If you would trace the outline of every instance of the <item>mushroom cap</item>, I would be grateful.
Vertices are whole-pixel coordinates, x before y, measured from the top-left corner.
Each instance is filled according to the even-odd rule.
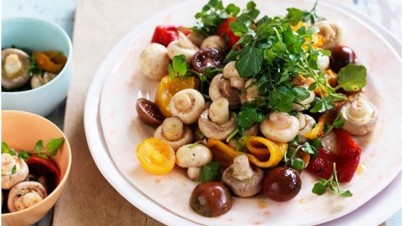
[[[16,184],[24,180],[28,177],[29,170],[28,166],[25,161],[17,156],[13,156],[7,153],[2,153],[2,162],[1,160],[2,168],[2,173],[1,185],[2,189],[10,189]]]
[[[180,167],[184,168],[193,167],[199,167],[203,166],[212,160],[213,156],[212,153],[209,148],[202,144],[188,144],[179,148],[176,153],[176,164]]]
[[[234,177],[233,178],[234,168],[234,164],[232,164],[223,172],[222,176],[222,180],[237,196],[244,197],[250,197],[258,193],[262,188],[261,182],[263,178],[264,174],[263,170],[258,167],[254,166],[252,166],[253,173],[250,177],[246,179],[240,180]]]
[[[143,50],[140,56],[140,61],[139,59],[141,69],[144,75],[153,80],[159,80],[166,75],[167,75],[168,71],[167,70],[170,59],[167,53],[167,48],[159,43],[151,43]]]
[[[205,101],[203,96],[198,90],[192,89],[185,89],[176,93],[172,98],[169,104],[169,109],[172,115],[177,117],[181,119],[183,123],[188,125],[193,123],[197,121],[201,113],[205,108]]]
[[[28,208],[34,205],[44,199],[47,195],[47,191],[41,183],[33,181],[24,181],[15,185],[10,191],[8,197],[8,207],[10,212],[14,212]]]
[[[212,80],[209,89],[209,95],[213,102],[214,101],[222,97],[228,99],[230,107],[234,107],[238,106],[241,102],[240,101],[240,90],[236,88],[232,87],[231,82],[230,80],[224,78],[223,74],[217,74]]]
[[[190,63],[192,58],[194,55],[199,49],[188,37],[181,32],[178,32],[178,39],[171,42],[167,47],[167,52],[168,56],[172,59],[176,56],[179,55],[184,55],[186,58],[186,63]]]
[[[367,101],[359,98],[343,105],[340,110],[342,118],[344,119],[344,123],[342,128],[354,135],[364,135],[370,132],[374,129],[377,119],[377,111],[374,105]]]
[[[208,138],[212,138],[220,140],[225,140],[232,131],[236,128],[236,123],[235,118],[232,114],[231,116],[227,122],[220,124],[215,123],[210,120],[209,117],[209,110],[207,109],[202,112],[199,118],[198,123],[199,128],[204,135]]]
[[[163,132],[163,127],[161,124],[156,130],[154,134],[154,138],[156,138],[160,139],[164,141],[176,151],[176,150],[184,145],[191,143],[193,140],[193,133],[191,129],[185,125],[183,134],[182,134],[180,139],[176,140],[170,140],[166,138]]]
[[[30,77],[28,69],[30,64],[30,62],[29,55],[25,52],[19,49],[13,48],[9,48],[2,50],[2,77],[1,82],[3,87],[7,89],[11,89],[18,88],[22,86],[29,81]],[[5,64],[6,66],[7,57],[11,55],[12,54],[13,54],[18,57],[18,59],[21,63],[21,69],[17,72],[13,74],[8,74],[6,68]]]
[[[262,134],[267,138],[275,142],[286,143],[294,139],[297,135],[299,131],[299,120],[294,116],[289,115],[288,113],[282,112],[273,112],[268,114],[263,122],[261,122],[260,127]]]

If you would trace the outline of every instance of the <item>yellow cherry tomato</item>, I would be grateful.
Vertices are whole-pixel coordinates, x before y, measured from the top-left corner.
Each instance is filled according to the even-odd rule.
[[[161,113],[167,118],[172,116],[168,106],[174,94],[184,89],[191,88],[198,89],[199,85],[200,82],[198,78],[194,77],[178,78],[172,78],[169,76],[164,76],[159,83],[155,99],[155,103],[158,107]]]
[[[139,144],[136,150],[136,153],[139,160],[141,166],[147,171],[153,174],[160,175],[169,174],[167,173],[171,172],[175,165],[175,153],[173,149],[165,142],[159,139],[155,138],[147,138]]]

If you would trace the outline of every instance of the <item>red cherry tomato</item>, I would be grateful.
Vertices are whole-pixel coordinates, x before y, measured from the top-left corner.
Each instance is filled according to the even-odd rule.
[[[151,41],[153,43],[158,43],[163,45],[166,47],[173,41],[178,39],[178,28],[177,26],[167,25],[160,25],[156,27]]]
[[[34,172],[37,176],[43,176],[48,175],[53,178],[54,178],[54,182],[56,186],[59,184],[60,180],[60,174],[61,174],[59,169],[53,161],[49,159],[42,158],[36,155],[32,155],[26,162],[30,169],[30,172]]]
[[[240,38],[233,33],[230,27],[230,23],[236,21],[236,17],[230,17],[220,24],[218,28],[217,29],[216,34],[226,39],[230,47],[234,46],[238,41]]]

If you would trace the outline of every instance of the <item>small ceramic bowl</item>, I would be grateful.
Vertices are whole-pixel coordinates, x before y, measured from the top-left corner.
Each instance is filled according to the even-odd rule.
[[[24,17],[12,17],[10,18],[2,19],[2,30],[1,35],[2,45],[2,49],[9,48],[12,46],[28,48],[28,49],[41,51],[52,50],[60,51],[67,57],[67,61],[62,70],[55,78],[41,87],[24,91],[14,91],[6,92],[2,88],[2,110],[19,110],[26,111],[43,116],[47,116],[66,98],[71,81],[72,71],[72,44],[70,39],[66,32],[60,27],[54,23],[40,18]]]
[[[3,226],[11,226],[16,225],[20,226],[31,225],[37,222],[47,214],[57,201],[61,194],[65,186],[70,170],[72,159],[71,151],[69,143],[62,131],[54,124],[52,122],[41,116],[27,112],[10,110],[8,111],[2,111],[1,121],[2,123],[2,142],[8,143],[8,146],[13,148],[18,151],[23,150],[29,151],[34,149],[35,145],[38,140],[43,140],[44,146],[49,139],[64,137],[64,142],[55,156],[51,158],[60,170],[60,178],[59,183],[51,193],[44,199],[32,206],[16,212],[6,213],[1,215]],[[7,205],[7,200],[3,200],[3,205]]]

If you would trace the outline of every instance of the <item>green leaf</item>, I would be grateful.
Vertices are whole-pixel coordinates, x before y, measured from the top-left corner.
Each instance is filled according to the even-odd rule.
[[[299,158],[292,158],[291,161],[291,167],[297,170],[299,170],[299,171],[304,169],[304,165],[305,165],[303,160]]]
[[[256,48],[252,46],[247,46],[241,51],[238,62],[236,60],[235,66],[241,76],[242,77],[247,78],[255,76],[259,71],[260,71],[263,60],[263,51],[260,49]]]
[[[345,121],[341,113],[339,113],[335,119],[332,124],[334,128],[340,128],[344,125]]]
[[[13,165],[11,172],[11,174],[15,174],[17,170],[17,165]]]
[[[244,23],[237,21],[233,21],[235,22],[230,23],[230,28],[232,32],[234,32],[235,35],[240,36],[245,33],[247,33],[249,29],[248,28]]]
[[[238,15],[239,11],[240,13],[240,8],[234,4],[232,3],[230,3],[225,9],[225,10],[229,16],[234,16]]]
[[[349,92],[353,92],[358,91],[363,88],[366,84],[366,69],[363,65],[348,64],[348,65],[342,68],[339,72],[337,77],[338,85],[335,89],[342,88],[347,91]]]
[[[18,154],[18,157],[24,160],[25,161],[27,161],[29,158],[30,157],[28,152],[24,151],[20,151]]]
[[[323,195],[326,191],[327,185],[323,180],[325,179],[321,179],[319,182],[315,183],[313,189],[312,187],[312,192],[318,195]]]
[[[297,87],[293,87],[292,89],[295,96],[295,100],[300,101],[302,101],[306,99],[310,96],[310,94],[306,88],[305,87],[301,87],[295,86]]]
[[[38,157],[42,158],[43,159],[49,159],[47,155],[43,153],[38,153]]]
[[[305,152],[313,155],[317,153],[317,151],[315,147],[311,146],[312,145],[308,142],[305,142],[301,147],[301,149]]]
[[[200,181],[203,182],[213,181],[220,180],[220,165],[218,162],[212,161],[203,166],[200,176]]]
[[[289,112],[293,109],[292,108],[294,97],[293,92],[288,88],[284,86],[281,86],[269,93],[269,99],[270,103],[274,109],[283,112]]]
[[[354,195],[348,190],[346,191],[345,191],[341,193],[340,194],[341,197],[351,197]]]
[[[241,132],[241,133],[246,130],[250,128],[257,123],[259,123],[263,121],[265,117],[263,113],[257,111],[256,109],[243,107],[239,113],[238,112],[237,123],[238,127]]]
[[[287,9],[288,13],[286,17],[290,21],[291,25],[295,25],[299,23],[298,22],[302,20],[304,15],[302,10],[295,8],[289,8]]]
[[[41,152],[43,149],[43,141],[42,140],[38,140],[35,145],[35,150],[34,148],[35,152]]]
[[[2,153],[9,153],[10,149],[7,143],[3,142],[2,143]]]
[[[168,71],[170,76],[173,77],[183,77],[186,75],[188,66],[186,60],[186,56],[181,54],[182,55],[177,55],[173,57],[172,62],[172,67],[170,63],[168,66]]]
[[[314,102],[314,106],[312,107],[310,111],[313,113],[322,113],[326,111],[331,110],[334,106],[332,102],[331,96],[330,98],[329,96],[324,98],[319,98]]]
[[[47,150],[49,155],[52,156],[56,155],[60,147],[64,141],[64,140],[63,136],[62,138],[54,138],[49,140],[47,144]]]

